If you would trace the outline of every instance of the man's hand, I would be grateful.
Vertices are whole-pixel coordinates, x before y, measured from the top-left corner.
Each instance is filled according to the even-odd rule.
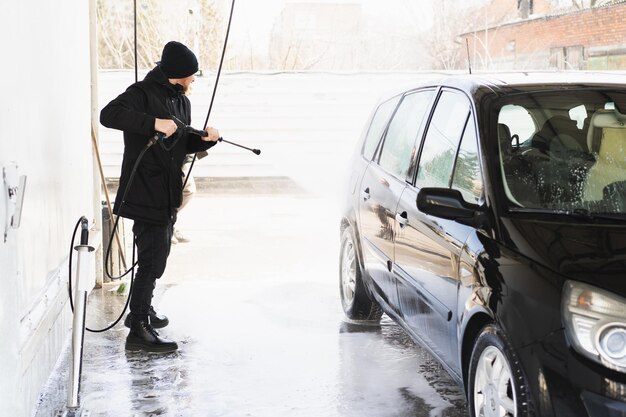
[[[217,142],[220,137],[219,132],[216,128],[208,127],[204,130],[207,132],[208,136],[204,137],[201,137],[203,141],[208,141]]]
[[[160,132],[164,134],[166,138],[174,134],[178,127],[175,122],[169,119],[163,119],[155,118],[155,122],[154,127],[155,131]]]

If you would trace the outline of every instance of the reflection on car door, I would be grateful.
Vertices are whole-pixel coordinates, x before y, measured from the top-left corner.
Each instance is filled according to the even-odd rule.
[[[431,217],[418,211],[416,203],[420,187],[450,187],[460,140],[468,137],[475,142],[474,120],[470,113],[470,103],[466,96],[453,90],[443,90],[427,129],[420,154],[415,185],[406,187],[397,208],[397,214],[403,221],[398,223],[395,244],[395,261],[394,272],[397,278],[400,308],[406,325],[444,361],[458,372],[460,368],[457,360],[456,303],[458,285],[456,268],[462,246],[471,229],[452,221]]]
[[[425,113],[432,97],[432,90],[421,90],[404,96],[389,125],[376,157],[369,165],[360,184],[361,199],[359,205],[363,258],[365,269],[370,275],[375,286],[375,290],[391,309],[397,312],[398,304],[396,283],[391,272],[393,259],[394,219],[397,204],[405,187],[410,163],[415,151],[415,141]]]
[[[370,164],[363,178],[361,185],[360,215],[361,221],[361,231],[363,242],[362,250],[365,269],[370,275],[378,293],[391,308],[396,310],[398,305],[396,287],[390,274],[389,267],[393,257],[393,215],[400,196],[406,184],[404,181],[399,181],[388,174],[376,164]]]

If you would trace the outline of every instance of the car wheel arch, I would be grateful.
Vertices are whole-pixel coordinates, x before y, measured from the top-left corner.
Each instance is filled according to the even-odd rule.
[[[360,233],[355,220],[344,216],[340,222],[340,230],[339,236],[342,236],[344,232],[347,228],[351,228],[355,245],[357,249],[357,259],[361,268],[364,268],[362,253],[362,249]]]
[[[460,349],[461,370],[464,386],[467,387],[468,381],[469,365],[473,349],[474,343],[483,328],[487,325],[496,322],[492,316],[485,311],[480,310],[474,313],[467,321],[464,327]]]
[[[344,218],[341,223],[340,275],[340,292],[343,309],[348,319],[363,322],[379,322],[383,312],[382,308],[373,296],[364,278],[362,267],[361,255],[357,235],[358,231],[350,224],[349,220]],[[348,259],[349,263],[356,262],[352,274],[343,269],[343,264],[346,260],[344,250],[351,252],[353,254]],[[346,284],[346,278],[349,278],[352,284],[351,293],[349,291],[350,284]],[[352,245],[352,250],[344,249],[348,243]],[[344,299],[344,290],[352,295]],[[344,275],[345,272],[350,275]]]

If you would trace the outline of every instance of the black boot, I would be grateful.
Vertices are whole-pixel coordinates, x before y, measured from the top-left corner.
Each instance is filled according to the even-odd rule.
[[[157,314],[153,307],[154,306],[150,306],[149,313],[149,321],[153,328],[161,328],[166,327],[169,323],[167,316]]]
[[[169,323],[167,316],[157,314],[151,305],[148,313],[149,321],[152,327],[156,329],[166,327]],[[130,329],[131,318],[131,314],[128,314],[123,324]]]
[[[160,336],[156,330],[149,323],[147,319],[139,320],[133,317],[130,321],[130,331],[126,341],[125,349],[131,351],[143,350],[150,352],[172,352],[178,349],[177,343],[166,339]]]

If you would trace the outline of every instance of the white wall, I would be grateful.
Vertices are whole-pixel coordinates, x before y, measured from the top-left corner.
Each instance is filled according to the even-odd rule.
[[[0,238],[0,401],[2,415],[23,416],[30,414],[41,388],[58,357],[68,333],[70,318],[66,292],[66,273],[69,242],[74,224],[81,215],[86,215],[91,221],[94,217],[93,196],[94,191],[90,128],[89,2],[80,0],[45,1],[15,0],[3,2],[0,24],[1,47],[0,72],[2,91],[0,102],[0,167],[14,160],[19,166],[19,173],[28,176],[21,227],[10,232],[6,243]],[[5,203],[4,194],[0,199],[0,206]],[[5,222],[0,218],[0,230]]]

